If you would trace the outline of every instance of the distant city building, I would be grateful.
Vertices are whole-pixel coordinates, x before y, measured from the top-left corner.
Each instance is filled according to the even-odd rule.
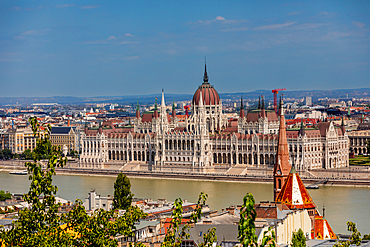
[[[360,130],[348,132],[349,141],[350,145],[349,152],[354,155],[360,155],[367,154],[367,142],[370,141],[370,129],[366,130]]]
[[[101,197],[99,194],[98,196],[94,190],[89,192],[88,198],[86,198],[84,203],[83,204],[84,208],[85,206],[86,211],[94,211],[98,209],[111,210],[113,207],[113,197],[112,197],[108,195],[108,197]]]
[[[3,149],[8,149],[12,151],[12,153],[21,154],[27,149],[33,150],[36,146],[37,139],[34,135],[32,129],[26,126],[18,126],[15,128],[11,129],[7,129],[5,133],[3,133],[1,137],[5,139],[0,142],[4,143]]]
[[[310,97],[306,96],[304,100],[305,105],[308,106],[312,106],[312,97]]]
[[[102,123],[99,127],[93,128],[86,127],[80,137],[81,145],[80,167],[91,168],[101,168],[133,162],[140,162],[151,166],[152,170],[160,170],[164,168],[177,169],[188,168],[204,171],[217,165],[232,167],[236,165],[274,165],[278,141],[279,118],[274,111],[266,110],[264,104],[264,99],[260,100],[258,108],[245,113],[242,101],[238,119],[229,119],[223,111],[223,105],[218,93],[213,86],[209,84],[207,72],[205,67],[203,82],[195,92],[191,104],[191,114],[187,117],[183,115],[177,115],[174,103],[172,105],[172,114],[167,113],[163,90],[161,103],[159,107],[156,100],[152,111],[148,111],[141,114],[139,104],[136,110],[136,117],[132,124],[121,128],[108,121]],[[305,128],[302,124],[302,128],[287,130],[287,140],[289,145],[290,155],[289,161],[299,169],[335,168],[348,166],[348,137],[343,128],[330,122],[323,122],[312,128]]]
[[[76,150],[76,137],[75,128],[73,127],[52,127],[50,135],[50,140],[52,145],[57,146],[61,146],[61,148],[66,147],[68,151],[68,153],[73,150]]]

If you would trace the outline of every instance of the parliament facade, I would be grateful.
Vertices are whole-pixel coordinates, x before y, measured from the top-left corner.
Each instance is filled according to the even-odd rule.
[[[219,165],[231,167],[240,164],[256,166],[273,166],[275,162],[278,142],[279,116],[273,111],[265,109],[263,98],[257,109],[245,113],[242,101],[238,120],[228,120],[226,116],[222,111],[222,102],[216,90],[208,81],[206,66],[203,81],[194,94],[191,106],[191,114],[185,118],[177,116],[174,105],[172,109],[172,114],[168,113],[163,91],[160,105],[155,101],[154,110],[141,114],[138,105],[134,124],[123,127],[119,127],[108,121],[103,122],[98,128],[90,128],[86,126],[80,138],[81,143],[80,168],[103,168],[112,163],[121,163],[122,165],[133,162],[140,162],[150,165],[153,170],[163,167],[179,167],[200,169]],[[301,128],[286,131],[290,157],[289,161],[296,169],[301,170],[324,168],[328,169],[348,166],[348,138],[343,126],[336,126],[331,122],[320,122],[313,128],[305,128],[302,123]]]

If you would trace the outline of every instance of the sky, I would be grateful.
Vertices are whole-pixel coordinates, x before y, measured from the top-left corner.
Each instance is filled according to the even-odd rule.
[[[209,81],[219,93],[247,92],[263,89],[285,88],[291,90],[344,89],[370,87],[370,1],[213,1],[157,1],[74,1],[6,1],[0,0],[0,97],[81,96],[115,96],[159,93],[162,88],[169,93],[193,93],[202,82],[206,57]]]

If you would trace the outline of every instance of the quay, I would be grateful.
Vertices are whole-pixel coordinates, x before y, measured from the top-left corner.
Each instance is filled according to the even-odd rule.
[[[136,164],[136,166],[127,168],[128,164],[122,164],[118,166],[114,166],[104,169],[79,168],[76,162],[68,162],[66,167],[56,169],[57,174],[79,175],[90,176],[116,176],[121,172],[132,178],[145,178],[160,179],[183,180],[218,181],[245,183],[273,183],[272,167],[245,167],[245,169],[239,169],[245,172],[233,173],[228,170],[220,170],[212,172],[199,172],[192,170],[182,169],[174,172],[171,168],[166,167],[161,170],[152,170],[149,166],[142,164]],[[321,169],[306,171],[298,171],[305,185],[332,186],[370,187],[370,171],[369,167],[360,168],[351,166],[351,167],[327,170]],[[15,162],[9,161],[3,161],[0,166],[0,171],[5,171],[10,172],[16,170],[24,170],[24,161],[19,161]]]

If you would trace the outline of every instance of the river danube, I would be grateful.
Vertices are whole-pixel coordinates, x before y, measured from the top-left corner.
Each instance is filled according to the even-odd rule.
[[[199,181],[156,179],[151,179],[131,178],[132,192],[139,198],[151,198],[154,200],[160,198],[164,198],[168,200],[173,200],[179,197],[186,199],[191,202],[197,202],[198,194],[202,191],[206,192],[209,196],[207,202],[211,209],[220,210],[231,205],[241,204],[244,195],[248,192],[253,193],[256,201],[265,200],[272,200],[273,194],[271,184]],[[324,204],[325,206],[325,216],[336,233],[346,233],[346,221],[352,221],[356,223],[361,234],[370,234],[370,188],[340,187],[322,187],[317,190],[308,190],[321,213]],[[103,196],[113,195],[113,184],[116,177],[88,176],[58,175],[54,177],[54,183],[59,187],[58,196],[71,201],[78,199],[84,200],[90,190],[95,189],[97,193]],[[0,189],[14,193],[24,193],[28,191],[29,183],[28,176],[24,176],[10,175],[4,172],[0,172]]]

